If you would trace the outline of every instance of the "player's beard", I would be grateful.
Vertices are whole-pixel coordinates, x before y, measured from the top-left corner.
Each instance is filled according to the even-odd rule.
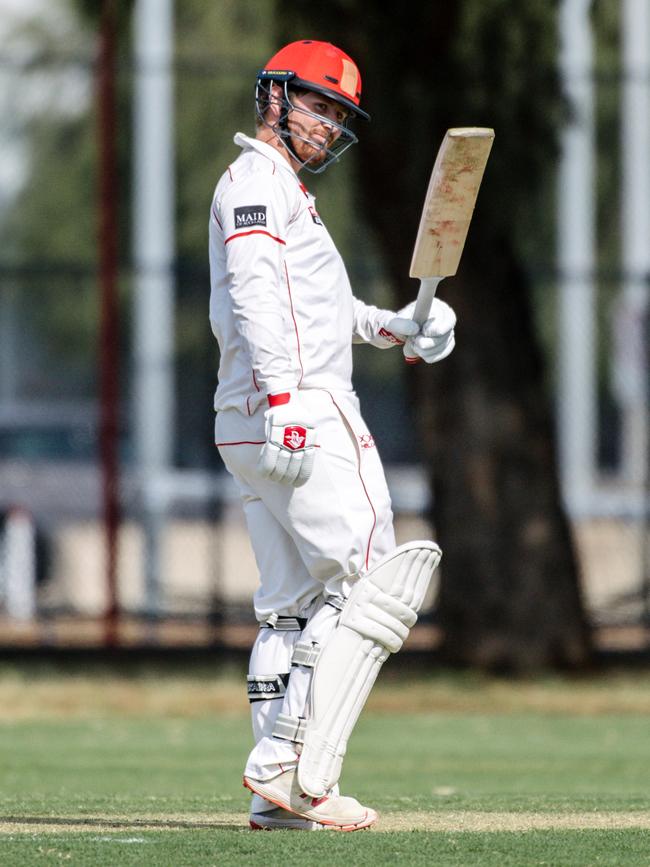
[[[335,141],[336,137],[334,133],[317,133],[319,137],[323,136],[323,141],[319,142],[311,139],[307,132],[306,128],[298,121],[292,119],[289,123],[289,130],[291,134],[291,147],[299,158],[302,163],[308,162],[312,165],[318,165],[326,159],[329,146]],[[318,127],[310,131],[312,136],[316,133]]]

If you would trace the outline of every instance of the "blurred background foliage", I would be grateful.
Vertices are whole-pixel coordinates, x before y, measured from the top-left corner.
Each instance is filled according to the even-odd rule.
[[[331,0],[326,5],[298,0],[184,0],[175,4],[174,117],[176,159],[175,344],[176,408],[175,467],[197,469],[222,468],[212,441],[212,400],[219,354],[208,324],[207,218],[214,185],[238,152],[232,135],[254,130],[253,92],[256,72],[284,41],[305,37],[334,41],[359,61],[364,81],[363,105],[373,115],[371,124],[357,123],[360,143],[324,176],[303,178],[318,198],[318,209],[344,258],[357,296],[393,310],[412,299],[417,286],[406,276],[423,195],[437,148],[447,126],[492,125],[498,134],[458,278],[445,284],[444,296],[459,312],[458,335],[464,349],[433,370],[407,370],[399,354],[355,346],[355,385],[385,463],[425,465],[440,510],[433,520],[446,552],[445,563],[466,608],[470,599],[504,635],[513,623],[526,644],[526,621],[515,604],[533,548],[541,555],[536,573],[519,599],[520,608],[551,624],[555,616],[539,607],[541,598],[563,604],[544,576],[562,574],[573,591],[578,583],[558,492],[553,433],[557,346],[556,189],[560,133],[570,114],[559,79],[558,0],[479,0],[411,6],[397,13],[356,0]],[[11,383],[0,382],[0,392],[52,402],[97,400],[98,250],[96,67],[100,3],[90,0],[57,0],[5,38],[5,75],[4,133],[21,152],[11,190],[0,202],[1,328],[20,322],[20,343],[12,348]],[[617,408],[611,393],[611,311],[620,286],[619,251],[620,2],[599,0],[592,5],[596,50],[598,301],[599,470],[615,464]],[[131,2],[115,2],[117,17],[118,170],[121,339],[122,453],[125,467],[132,467],[133,338],[132,164],[134,67]],[[552,514],[558,523],[545,527],[558,556],[547,560],[544,533],[524,531]],[[66,458],[88,461],[92,436],[82,448],[68,448]],[[457,538],[459,558],[455,563],[449,536]],[[56,459],[56,443],[39,454]],[[25,438],[18,447],[36,452]],[[487,489],[490,509],[479,501]],[[568,607],[580,607],[575,594]]]
[[[14,45],[7,62],[16,62],[22,96],[15,121],[29,147],[29,170],[18,196],[1,210],[2,263],[18,263],[93,266],[96,260],[95,119],[92,72],[96,46],[97,3],[86,0],[58,0],[55,21],[33,18],[6,42]],[[283,30],[289,29],[274,0],[221,0],[217,3],[186,0],[176,8],[177,245],[179,263],[196,265],[205,261],[205,216],[214,184],[227,162],[236,156],[231,133],[240,127],[251,131],[253,122],[252,91],[255,71],[274,50],[277,40],[270,22],[281,20]],[[444,61],[465,70],[467,85],[463,93],[445,93],[444,77],[436,76],[436,44],[427,27],[419,30],[423,44],[395,45],[391,51],[419,52],[432,69],[426,86],[439,93],[440,112],[454,119],[453,102],[464,105],[459,123],[469,117],[507,131],[512,125],[508,112],[516,101],[530,116],[517,130],[524,171],[534,172],[563,116],[558,105],[542,106],[519,89],[533,66],[552,91],[552,66],[530,62],[531,57],[554,56],[554,32],[550,22],[557,9],[557,3],[526,3],[527,13],[535,27],[536,44],[520,29],[503,0],[449,4],[463,16],[453,56]],[[598,54],[597,73],[605,86],[598,90],[599,198],[600,267],[612,269],[617,251],[617,205],[618,97],[616,86],[618,42],[618,2],[602,0],[594,4]],[[353,274],[361,276],[361,290],[366,292],[369,279],[381,274],[380,251],[367,233],[367,219],[353,205],[351,167],[347,159],[326,177],[309,181],[317,195],[324,180],[328,188],[318,203]],[[408,106],[391,102],[390,80],[367,71],[364,98],[374,108],[373,128],[384,128],[398,114],[402,119],[396,141],[385,146],[386,160],[410,163],[422,176],[438,144],[418,141],[419,107],[428,105],[415,79],[408,84],[413,96]],[[537,186],[535,199],[510,188],[517,173],[512,165],[504,166],[497,178],[498,151],[487,182],[522,199],[514,223],[533,269],[549,268],[553,258],[553,165],[547,170],[548,182]],[[118,127],[121,259],[126,268],[131,258],[130,181],[131,105],[130,3],[116,5],[121,12],[119,59],[120,122]],[[358,4],[347,2],[328,6],[318,13],[324,30],[334,15],[356,14]],[[378,16],[368,9],[363,34],[350,33],[350,43],[370,40]],[[510,74],[493,82],[500,64],[487,62],[491,52],[494,57],[508,53]],[[61,314],[62,346],[72,350],[65,322]],[[69,308],[53,299],[48,319]],[[42,93],[46,81],[50,92],[35,103],[28,95],[37,89]],[[290,3],[298,21],[306,3]],[[389,304],[395,291],[382,287],[380,295]],[[440,12],[427,12],[435,29]],[[412,224],[417,218],[417,205],[407,217]],[[541,116],[547,132],[539,136]],[[483,210],[495,199],[486,195]],[[544,332],[549,333],[550,315]]]
[[[28,165],[24,180],[13,201],[0,214],[1,267],[14,269],[16,314],[31,324],[26,336],[36,358],[44,344],[55,354],[38,366],[47,373],[42,389],[52,396],[93,396],[98,312],[94,284],[97,259],[97,152],[93,70],[97,52],[98,3],[59,0],[54,28],[49,20],[29,22],[7,42],[16,46],[22,40],[34,47],[28,57],[17,56],[22,88],[33,78],[35,91],[49,81],[49,97],[40,96],[32,110],[24,109],[19,132],[29,151]],[[211,443],[211,396],[216,380],[218,352],[208,324],[207,216],[214,186],[225,166],[238,155],[231,138],[238,129],[251,134],[254,129],[253,95],[255,74],[275,49],[272,22],[278,6],[271,0],[205,2],[186,0],[176,7],[175,113],[177,248],[176,366],[179,433],[176,452],[178,466],[214,466],[219,460]],[[321,213],[345,259],[357,294],[386,307],[397,302],[386,282],[379,248],[354,198],[353,161],[343,161],[324,178],[308,179]],[[127,419],[130,383],[131,275],[131,170],[133,66],[129,9],[118,3],[118,147],[119,247],[122,325],[123,394]],[[372,394],[372,405],[386,401],[386,382],[377,384],[377,374],[392,381],[398,378],[399,360],[392,353],[371,353],[357,350],[357,381]],[[126,430],[124,455],[131,454]],[[408,458],[408,445],[395,457]],[[398,384],[388,390],[398,396]]]
[[[364,101],[374,114],[371,127],[360,129],[361,141],[353,158],[342,161],[324,177],[308,179],[321,212],[346,261],[357,295],[389,307],[409,299],[415,283],[388,273],[376,231],[382,220],[382,196],[390,195],[394,162],[416,175],[422,189],[437,145],[417,135],[432,110],[448,123],[493,124],[503,139],[516,135],[517,142],[501,141],[493,156],[480,211],[498,232],[498,219],[506,220],[504,231],[516,229],[518,242],[532,274],[538,330],[549,358],[553,357],[554,162],[546,160],[564,112],[556,98],[554,2],[528,2],[524,17],[502,0],[478,0],[413,11],[409,40],[403,41],[404,28],[393,28],[400,40],[386,41],[384,17],[373,9],[363,9],[364,29],[350,27],[347,43],[366,60]],[[19,134],[28,146],[28,165],[21,190],[0,212],[1,266],[30,265],[30,278],[17,302],[29,308],[34,347],[43,328],[68,378],[75,367],[86,370],[97,327],[97,308],[88,282],[96,265],[96,127],[93,74],[99,4],[85,0],[59,0],[51,17],[32,19],[8,40],[24,97],[15,109]],[[205,373],[213,377],[217,366],[216,349],[206,324],[206,216],[214,185],[225,165],[237,155],[231,134],[238,129],[253,131],[253,76],[284,35],[293,38],[300,32],[320,38],[351,23],[363,4],[343,1],[315,9],[300,0],[285,5],[269,0],[221,0],[217,3],[185,0],[176,7],[177,326],[179,371],[185,382],[202,380],[202,392],[179,393],[179,422],[189,421],[180,442],[192,441],[197,405],[209,403]],[[599,76],[605,85],[598,90],[599,196],[599,265],[603,274],[612,273],[617,253],[617,155],[618,99],[616,85],[618,3],[614,0],[594,3]],[[118,93],[119,103],[118,143],[120,212],[120,255],[125,343],[129,338],[131,235],[131,100],[132,92],[131,21],[132,3],[119,3]],[[372,392],[372,404],[382,397],[372,389],[376,372],[391,382],[402,372],[393,353],[369,353],[362,347],[355,350],[358,385]],[[369,148],[377,149],[381,140],[386,174],[374,208],[358,202],[358,176]],[[396,220],[395,242],[407,257],[420,204],[408,201]],[[405,66],[399,58],[415,55],[432,70],[426,78],[411,75],[402,91],[409,95],[406,104],[394,97]],[[453,50],[440,56],[439,47],[456,16]],[[603,278],[601,316],[606,316],[614,285]],[[445,82],[462,69],[463,92],[449,91]],[[606,346],[602,347],[601,386],[606,393]],[[382,55],[368,50],[382,38],[387,49]],[[40,272],[38,298],[33,297],[33,271]],[[548,91],[548,103],[528,97],[532,87],[536,95]],[[526,175],[537,178],[534,189],[519,180]],[[504,199],[516,207],[513,215],[500,206]],[[87,370],[85,392],[92,392],[92,374]],[[193,449],[200,462],[209,458],[203,450]],[[546,385],[551,386],[552,368],[549,364]],[[194,460],[178,451],[181,463]],[[69,269],[78,277],[70,287]],[[517,107],[517,129],[511,113]]]

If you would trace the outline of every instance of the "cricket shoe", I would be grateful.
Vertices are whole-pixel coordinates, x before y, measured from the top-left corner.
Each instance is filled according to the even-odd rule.
[[[361,805],[355,798],[333,795],[314,798],[301,791],[297,779],[296,768],[291,768],[270,780],[261,781],[244,775],[243,782],[244,786],[271,802],[297,816],[328,827],[333,830],[348,831],[360,830],[371,826],[378,819],[375,811]]]
[[[327,826],[309,819],[298,816],[280,807],[271,808],[273,809],[257,812],[251,812],[249,819],[249,825],[252,830],[265,830],[269,831],[278,830],[295,830],[308,831],[333,830],[332,826]]]

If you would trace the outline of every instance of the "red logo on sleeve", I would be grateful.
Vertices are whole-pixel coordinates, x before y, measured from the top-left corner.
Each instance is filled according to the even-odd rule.
[[[313,206],[309,206],[308,209],[311,215],[313,222],[321,227],[323,224],[317,212]]]
[[[284,430],[284,436],[283,443],[288,449],[295,450],[303,448],[306,441],[306,429],[301,426],[287,426]]]

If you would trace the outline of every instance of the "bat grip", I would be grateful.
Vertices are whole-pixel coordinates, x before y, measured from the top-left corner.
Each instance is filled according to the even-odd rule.
[[[436,293],[439,282],[444,278],[441,277],[420,278],[421,280],[413,315],[413,320],[421,326],[430,318],[431,306]],[[412,364],[416,363],[420,360],[413,350],[410,338],[406,342],[403,348],[403,352],[406,362]]]

